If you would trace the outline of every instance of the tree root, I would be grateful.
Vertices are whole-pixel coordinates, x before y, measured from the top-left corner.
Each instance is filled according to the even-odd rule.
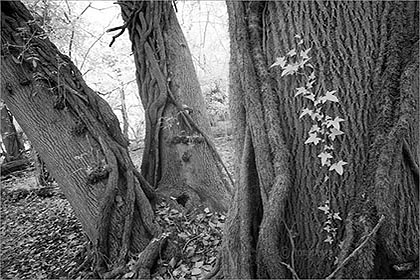
[[[134,278],[139,279],[150,279],[151,277],[150,272],[157,258],[162,247],[167,239],[168,234],[161,234],[158,238],[154,238],[139,255],[139,257],[134,267],[135,274]]]
[[[101,137],[98,138],[99,142],[104,153],[107,161],[111,168],[105,193],[103,201],[101,203],[99,210],[99,215],[97,227],[98,229],[98,234],[96,248],[97,252],[96,261],[96,266],[95,270],[101,275],[106,268],[104,256],[108,256],[109,252],[108,236],[111,219],[111,215],[116,193],[116,187],[118,183],[118,167],[116,158],[108,146]]]

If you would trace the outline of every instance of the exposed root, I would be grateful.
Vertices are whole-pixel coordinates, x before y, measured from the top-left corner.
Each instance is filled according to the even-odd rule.
[[[99,210],[99,216],[97,225],[98,233],[97,241],[96,246],[97,253],[96,260],[96,266],[95,270],[97,271],[99,275],[103,273],[104,269],[106,272],[106,266],[105,257],[109,255],[109,246],[108,242],[109,234],[109,230],[111,219],[111,215],[116,193],[116,189],[118,182],[118,168],[117,161],[115,156],[101,137],[98,138],[99,142],[107,160],[107,161],[111,168],[106,189],[105,191],[104,198],[100,205]]]
[[[157,258],[162,247],[166,241],[168,235],[162,234],[158,238],[154,238],[139,255],[139,257],[135,265],[134,264],[134,269],[136,273],[134,278],[141,279],[150,279],[151,277],[150,272]]]
[[[135,200],[136,198],[134,188],[134,180],[133,171],[129,168],[126,173],[127,181],[127,190],[125,199],[126,211],[126,215],[124,223],[124,227],[120,252],[119,259],[120,265],[125,265],[125,264],[129,250],[131,233],[132,229],[133,219]]]

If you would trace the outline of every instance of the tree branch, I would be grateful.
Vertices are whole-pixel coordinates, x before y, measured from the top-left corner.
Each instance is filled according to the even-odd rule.
[[[378,230],[380,226],[383,222],[386,216],[382,215],[379,220],[377,224],[370,233],[366,236],[361,238],[361,240],[364,239],[362,243],[341,263],[340,264],[330,275],[325,278],[326,279],[331,279],[348,263],[350,259],[354,257],[362,248],[367,242]]]

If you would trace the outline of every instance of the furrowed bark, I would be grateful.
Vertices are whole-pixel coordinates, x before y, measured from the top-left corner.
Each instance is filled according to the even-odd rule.
[[[171,2],[167,1],[156,2],[150,1],[119,1],[125,23],[121,30],[128,29],[132,46],[136,68],[136,74],[140,97],[145,109],[146,132],[142,166],[142,173],[149,183],[163,196],[176,198],[187,197],[187,203],[182,206],[206,205],[216,210],[226,210],[230,196],[231,186],[225,173],[226,169],[216,151],[209,134],[210,130],[203,99],[187,44],[177,20]]]
[[[415,112],[418,108],[418,2],[273,1],[227,2],[231,43],[230,82],[231,113],[235,128],[237,161],[246,158],[249,162],[240,164],[239,185],[229,215],[223,242],[222,266],[225,278],[292,278],[291,269],[301,278],[323,278],[333,272],[338,262],[347,261],[335,276],[341,278],[372,278],[393,277],[392,264],[404,263],[418,255],[418,187],[418,117]],[[311,47],[311,64],[315,66],[317,79],[316,88],[324,92],[336,89],[340,104],[327,107],[328,114],[345,118],[344,129],[345,134],[334,147],[337,155],[348,163],[343,176],[332,175],[328,186],[320,188],[321,175],[317,149],[304,144],[311,122],[298,117],[306,104],[294,96],[298,81],[293,77],[281,77],[281,69],[268,67],[294,47],[295,34],[301,35],[307,48]],[[331,246],[324,241],[326,237],[323,227],[325,216],[318,209],[327,199],[344,220],[338,224],[337,238]],[[251,161],[255,166],[255,173],[258,178],[259,198],[248,196],[255,186],[247,181]],[[261,201],[262,211],[248,211],[246,204],[257,205],[255,201]],[[359,244],[360,238],[369,235],[369,240],[348,259]],[[251,135],[252,153],[244,136],[248,129]],[[385,217],[374,235],[370,235],[381,216]],[[250,231],[250,219],[257,230]],[[242,253],[250,257],[246,262],[241,257]],[[293,232],[293,243],[288,237]]]
[[[25,7],[19,2],[2,2],[2,30],[1,44],[2,48],[1,83],[2,97],[13,113],[35,148],[40,154],[72,206],[96,252],[96,272],[102,277],[121,270],[129,254],[138,253],[145,249],[151,239],[159,234],[159,227],[153,224],[153,211],[149,199],[153,199],[154,194],[141,175],[134,176],[135,168],[128,154],[127,142],[120,130],[118,120],[107,103],[95,92],[86,85],[81,74],[68,57],[60,53],[34,21]]]

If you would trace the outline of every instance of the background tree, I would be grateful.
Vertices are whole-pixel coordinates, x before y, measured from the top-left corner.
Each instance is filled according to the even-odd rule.
[[[130,253],[144,253],[137,266],[140,278],[146,278],[163,239],[156,239],[149,243],[153,236],[158,237],[159,229],[153,222],[153,213],[150,202],[154,197],[154,192],[133,165],[127,151],[127,141],[122,135],[118,121],[107,103],[85,84],[81,74],[68,57],[60,53],[34,21],[27,9],[19,2],[2,2],[1,17],[1,47],[2,52],[1,77],[1,96],[46,164],[49,170],[55,178],[72,206],[83,228],[94,246],[96,272],[101,276],[110,271],[107,275],[111,278],[114,273],[120,273]]]
[[[225,228],[222,272],[226,278],[296,278],[291,269],[301,278],[323,278],[330,274],[361,242],[370,233],[374,234],[339,271],[334,272],[333,277],[356,278],[394,278],[397,268],[407,264],[412,277],[418,278],[418,238],[419,234],[418,205],[418,174],[419,138],[418,100],[419,84],[418,59],[419,9],[418,2],[358,1],[251,1],[227,1],[231,44],[230,79],[230,99],[232,119],[235,133],[237,160],[240,164],[239,182]],[[298,81],[293,77],[281,77],[281,69],[268,67],[294,47],[296,33],[301,35],[307,47],[311,47],[311,62],[316,72],[316,89],[322,92],[336,90],[341,106],[331,105],[327,111],[345,117],[344,128],[345,134],[334,148],[337,153],[348,162],[344,176],[330,178],[327,189],[317,187],[324,178],[317,171],[320,167],[317,150],[305,143],[311,122],[299,120],[299,116],[306,103],[294,97]],[[333,209],[340,213],[342,220],[338,225],[337,234],[332,244],[325,242],[324,226],[325,214],[317,208],[328,198]],[[382,214],[385,218],[377,233],[373,230]]]
[[[184,205],[203,204],[209,205],[216,210],[226,210],[229,203],[230,193],[230,186],[223,172],[220,159],[210,139],[209,123],[206,112],[205,105],[187,44],[177,19],[171,2],[127,1],[119,1],[125,25],[112,30],[128,29],[133,50],[136,68],[136,76],[141,100],[145,109],[145,121],[146,127],[145,146],[141,169],[144,176],[157,190],[161,194],[170,197],[175,197],[179,203]]]
[[[4,102],[1,106],[1,130],[2,142],[5,148],[5,162],[12,161],[20,157],[21,153],[24,149],[23,144],[20,140],[14,124],[13,123],[13,117],[11,113],[7,108]]]

